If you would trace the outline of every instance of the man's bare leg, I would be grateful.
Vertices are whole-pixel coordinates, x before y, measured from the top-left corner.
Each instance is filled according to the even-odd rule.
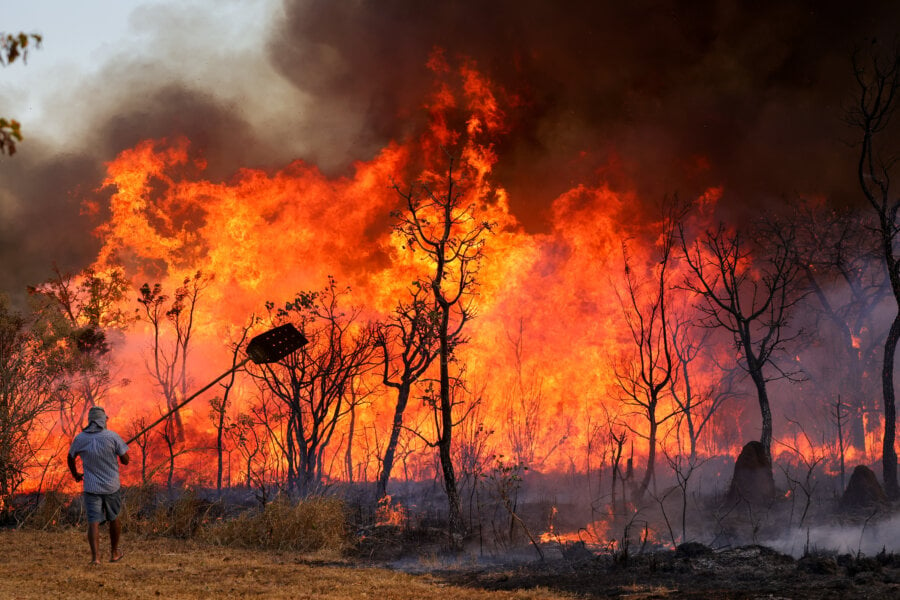
[[[92,557],[90,565],[95,565],[99,564],[98,556],[99,530],[99,523],[89,523],[88,528],[87,535]]]
[[[110,562],[115,562],[122,558],[123,554],[118,548],[121,532],[121,525],[118,518],[109,522],[110,540],[111,551]]]

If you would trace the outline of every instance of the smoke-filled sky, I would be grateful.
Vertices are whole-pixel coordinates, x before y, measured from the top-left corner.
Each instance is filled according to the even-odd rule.
[[[103,182],[105,162],[144,139],[186,135],[209,162],[206,177],[228,180],[240,166],[278,168],[299,157],[334,175],[347,172],[355,161],[371,159],[387,142],[413,134],[424,120],[421,108],[433,77],[425,64],[437,48],[456,65],[469,61],[504,90],[510,130],[500,143],[495,173],[510,195],[511,207],[528,231],[541,232],[552,200],[578,183],[635,189],[645,201],[722,185],[729,206],[751,207],[817,193],[836,203],[857,202],[850,131],[840,119],[854,91],[849,59],[853,50],[876,39],[892,43],[900,18],[900,2],[769,2],[642,0],[636,2],[507,0],[454,2],[291,0],[194,0],[138,2],[4,2],[1,30],[43,33],[45,46],[31,54],[27,62],[0,70],[0,114],[21,120],[26,138],[15,157],[0,158],[0,290],[18,298],[25,286],[47,279],[54,264],[71,271],[91,263],[99,246],[91,234],[98,217],[82,214],[82,204]]]

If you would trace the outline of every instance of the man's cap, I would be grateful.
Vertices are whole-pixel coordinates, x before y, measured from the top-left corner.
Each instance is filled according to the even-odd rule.
[[[89,409],[88,415],[88,424],[94,422],[104,428],[106,427],[107,416],[103,408],[98,406],[94,406]]]

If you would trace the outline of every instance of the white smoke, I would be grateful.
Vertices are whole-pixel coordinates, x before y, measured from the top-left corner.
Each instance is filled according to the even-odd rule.
[[[900,515],[895,515],[885,518],[883,514],[873,514],[871,518],[858,520],[852,522],[810,526],[803,528],[792,528],[783,536],[776,539],[764,540],[760,543],[797,558],[809,553],[828,553],[873,556],[883,551],[890,553],[900,551]]]

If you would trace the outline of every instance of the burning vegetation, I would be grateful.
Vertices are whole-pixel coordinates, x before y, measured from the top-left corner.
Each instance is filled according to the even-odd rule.
[[[649,199],[601,178],[574,185],[553,200],[546,231],[530,231],[510,207],[510,193],[494,174],[520,98],[487,77],[474,61],[452,59],[435,50],[428,63],[432,78],[421,126],[337,177],[301,160],[273,170],[242,168],[225,179],[205,178],[206,160],[186,137],[144,140],[117,154],[86,208],[96,216],[99,249],[88,268],[31,287],[27,317],[0,306],[1,494],[4,517],[21,516],[48,490],[72,493],[63,455],[91,405],[103,405],[136,457],[122,475],[128,488],[173,497],[187,488],[206,502],[258,505],[258,514],[204,530],[223,544],[247,530],[281,548],[271,517],[292,512],[291,501],[341,497],[357,532],[351,536],[360,555],[378,558],[437,538],[444,549],[476,548],[487,556],[526,546],[540,558],[605,555],[620,562],[653,549],[729,548],[762,543],[797,556],[824,550],[859,556],[895,549],[885,537],[900,493],[897,482],[893,357],[900,331],[897,197],[882,141],[897,103],[898,62],[856,61],[860,102],[847,114],[861,143],[858,159],[864,207],[838,208],[815,196],[767,210],[736,212],[723,186]],[[246,360],[249,340],[290,324],[305,338],[272,360]],[[204,393],[194,391],[227,368]],[[331,525],[343,541],[344,521]]]

